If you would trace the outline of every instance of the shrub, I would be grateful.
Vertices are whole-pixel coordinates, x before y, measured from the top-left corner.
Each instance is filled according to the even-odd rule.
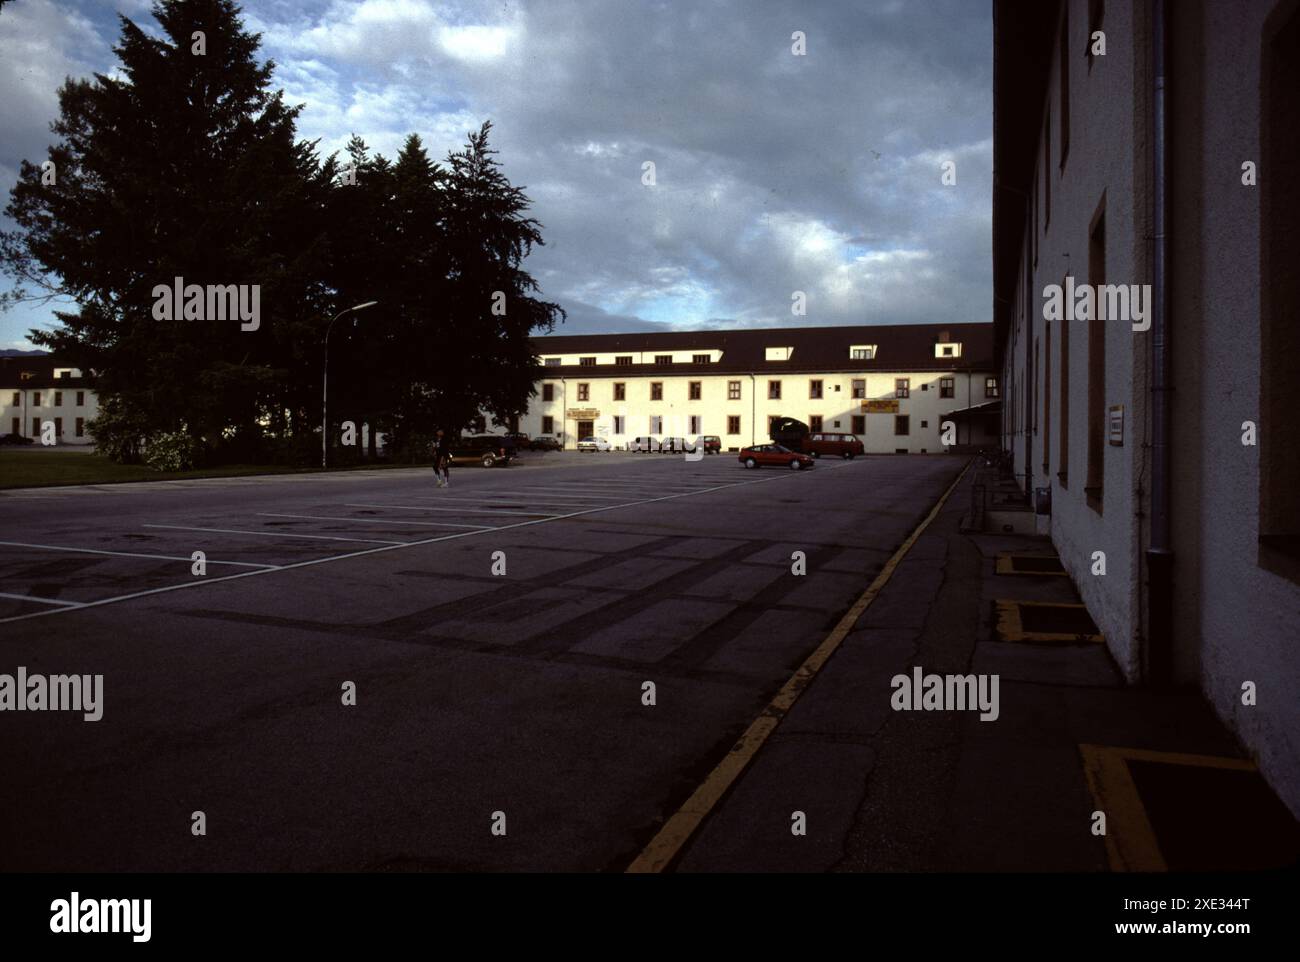
[[[153,469],[162,472],[176,472],[188,470],[195,466],[202,452],[202,445],[186,433],[178,432],[160,432],[149,439],[145,452],[145,462]]]

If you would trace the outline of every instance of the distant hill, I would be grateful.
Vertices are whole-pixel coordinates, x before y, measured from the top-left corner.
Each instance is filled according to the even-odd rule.
[[[47,356],[49,352],[41,350],[0,349],[0,357],[37,356]]]

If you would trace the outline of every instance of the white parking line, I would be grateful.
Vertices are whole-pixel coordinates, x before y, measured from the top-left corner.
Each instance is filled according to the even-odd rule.
[[[54,599],[49,599],[27,595],[13,594],[0,592],[0,598],[6,598],[43,604],[56,606],[71,607],[82,607],[84,603],[66,601]]]
[[[535,517],[540,516],[548,517],[552,515],[542,511],[522,511],[486,508],[481,510],[470,508],[440,508],[429,506],[416,506],[392,504],[346,503],[341,505],[362,508],[377,508],[426,511],[437,511],[462,514],[483,513],[495,515],[518,515]]]
[[[797,476],[794,472],[785,472],[769,477],[737,482],[688,494],[674,494],[631,502],[585,509],[567,514],[518,522],[493,528],[453,533],[396,545],[386,545],[328,557],[297,562],[279,566],[275,571],[285,571],[451,540],[476,536],[486,530],[505,531],[646,504],[660,502],[733,487],[760,484]],[[0,619],[0,623],[19,621],[93,607],[103,606],[168,592],[182,590],[271,573],[270,571],[257,570],[213,578],[182,582],[172,585],[149,589],[85,603],[79,609],[61,608],[36,612]],[[349,520],[331,518],[327,520]]]
[[[485,525],[467,525],[450,523],[428,522],[413,522],[394,520],[328,516],[319,516],[295,514],[265,513],[259,513],[259,516],[285,518],[332,521],[348,523],[352,522],[397,525],[436,526],[446,527],[467,528],[478,530],[491,530],[495,526]],[[418,542],[401,542],[397,544],[420,543]]]
[[[501,498],[501,503],[509,503],[520,501],[530,504],[551,504],[569,507],[581,506],[581,502],[593,502],[607,500],[599,496],[592,496],[569,498],[562,500],[550,498],[536,498],[524,493],[498,492],[492,494],[503,494],[507,496]],[[485,496],[481,498],[462,498],[447,496],[427,496],[428,500],[435,501],[463,502],[478,504],[490,504],[494,502]],[[405,494],[406,500],[420,500],[426,496],[413,496]],[[510,497],[511,493],[516,496]]]
[[[141,525],[147,528],[153,528],[220,533],[242,534],[266,537],[322,540],[395,545],[403,544],[406,542],[381,539],[366,539],[337,536],[293,534],[284,532],[251,531],[247,530],[160,524],[146,524]]]
[[[185,556],[168,556],[153,554],[135,553],[67,546],[57,546],[6,541],[0,541],[0,546],[11,546],[72,553],[105,555],[160,560],[192,562],[193,558]],[[207,564],[217,564],[265,569],[274,569],[279,566],[231,561],[220,561],[208,559]]]

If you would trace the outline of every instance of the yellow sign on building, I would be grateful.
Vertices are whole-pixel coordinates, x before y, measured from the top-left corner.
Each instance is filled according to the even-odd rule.
[[[591,408],[569,408],[566,415],[568,419],[579,420],[593,420],[599,417],[599,409]]]
[[[897,414],[899,410],[898,399],[872,399],[862,401],[861,410],[865,413],[888,413]]]

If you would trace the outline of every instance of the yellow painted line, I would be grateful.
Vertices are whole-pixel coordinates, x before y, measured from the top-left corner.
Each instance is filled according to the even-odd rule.
[[[1098,811],[1106,814],[1106,834],[1104,838],[1111,870],[1117,872],[1166,872],[1168,867],[1158,845],[1155,833],[1128,767],[1129,760],[1255,772],[1256,766],[1249,760],[1221,757],[1082,744],[1079,748],[1083,761],[1084,774]]]
[[[664,871],[677,856],[725,794],[736,781],[862,615],[885,587],[899,564],[938,514],[969,469],[969,462],[945,491],[929,513],[890,558],[881,571],[826,638],[806,659],[710,774],[627,868],[628,873],[655,873]]]
[[[1001,552],[996,557],[995,573],[1001,575],[1010,575],[1036,577],[1068,577],[1068,571],[1035,571],[1019,569],[1014,564],[1016,558],[1029,558],[1038,559],[1052,556],[1021,554],[1009,552]]]
[[[1093,634],[1060,632],[1027,631],[1023,628],[1021,609],[1025,607],[1086,609],[1086,605],[1080,604],[997,599],[995,603],[997,615],[997,632],[1003,641],[1019,643],[1105,643],[1104,635],[1100,633]]]

